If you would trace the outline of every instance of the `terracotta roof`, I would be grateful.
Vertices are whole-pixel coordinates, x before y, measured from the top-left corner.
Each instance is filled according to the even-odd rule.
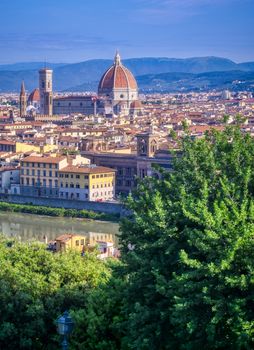
[[[132,73],[124,66],[120,63],[115,62],[114,65],[109,68],[103,75],[100,81],[98,89],[100,93],[100,90],[109,89],[117,89],[115,88],[123,89],[121,88],[137,89],[137,84],[135,79]]]
[[[139,108],[139,109],[143,107],[141,101],[137,100],[136,100],[132,102],[131,103],[130,107],[136,109],[134,108]]]
[[[41,101],[40,100],[40,96],[39,89],[37,88],[35,89],[31,92],[31,93],[28,98],[28,103],[37,102]]]
[[[111,168],[100,166],[68,166],[66,167],[65,167],[60,170],[59,169],[59,173],[63,172],[65,173],[69,173],[73,172],[74,173],[87,174],[102,173],[106,173],[115,172],[116,170]]]
[[[56,164],[65,159],[67,158],[65,156],[59,157],[47,157],[33,156],[29,156],[25,158],[24,157],[23,162],[29,162],[46,163],[51,163]]]
[[[77,234],[64,234],[62,235],[57,237],[56,240],[57,241],[67,241],[73,237],[78,236]]]
[[[15,145],[16,143],[12,141],[6,140],[0,140],[0,144],[3,145]]]

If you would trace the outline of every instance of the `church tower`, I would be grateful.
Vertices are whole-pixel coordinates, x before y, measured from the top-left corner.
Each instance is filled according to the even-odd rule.
[[[51,116],[53,112],[53,103],[52,82],[52,75],[53,71],[51,69],[45,68],[40,70],[39,71],[39,82],[40,102],[40,114],[45,115],[49,115]]]
[[[154,134],[153,127],[151,127],[148,133],[141,133],[136,135],[137,139],[137,156],[142,157],[154,157],[155,154],[159,147],[158,136]]]
[[[20,100],[19,98],[20,106],[20,117],[22,117],[26,116],[26,110],[27,104],[26,97],[25,86],[24,81],[22,81],[20,95]]]

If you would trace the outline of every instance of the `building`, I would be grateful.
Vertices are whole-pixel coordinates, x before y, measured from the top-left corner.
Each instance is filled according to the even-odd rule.
[[[39,70],[39,83],[40,103],[40,114],[45,115],[52,115],[53,111],[53,104],[52,83],[52,75],[53,71],[51,69],[45,68]]]
[[[19,185],[20,181],[20,169],[13,167],[0,167],[0,189],[1,193],[11,193],[18,194],[19,192],[19,190],[17,190],[17,185]]]
[[[97,100],[95,96],[85,96],[73,95],[71,96],[67,96],[54,98],[53,103],[53,114],[58,115],[68,115],[76,113],[78,114],[87,115],[92,115],[92,114],[96,115],[97,111]]]
[[[58,171],[68,165],[67,158],[63,156],[57,157],[47,157],[36,155],[38,156],[29,156],[23,159],[21,163],[21,177],[20,190],[21,194],[36,197],[58,197],[59,193],[58,188]]]
[[[98,90],[98,98],[103,101],[104,105],[104,110],[105,114],[123,114],[128,115],[131,108],[133,114],[135,109],[135,104],[131,103],[138,100],[138,88],[137,83],[132,73],[122,64],[120,56],[118,51],[115,56],[114,64],[104,73],[99,83]]]
[[[82,252],[85,248],[86,241],[86,237],[84,236],[79,235],[75,234],[64,234],[56,238],[56,252],[63,252],[72,249],[72,250],[76,250]]]
[[[105,166],[116,170],[116,194],[127,194],[135,189],[137,184],[137,178],[143,178],[147,176],[159,176],[158,172],[153,166],[158,166],[166,170],[172,170],[173,156],[168,149],[164,150],[160,149],[160,146],[158,136],[153,133],[153,129],[148,132],[137,135],[137,153],[126,154],[107,152],[81,151],[82,155],[90,159],[92,163],[101,166]]]
[[[20,117],[25,117],[26,115],[26,109],[27,105],[26,96],[25,87],[24,80],[21,85],[20,98],[19,100],[20,104]]]
[[[94,165],[90,165],[90,160],[79,156],[73,158],[62,156],[48,156],[32,155],[25,158],[21,161],[21,171],[20,194],[36,197],[48,197],[74,200],[93,201],[105,201],[112,200],[115,196],[115,170],[106,167],[102,167]]]
[[[59,198],[82,200],[95,201],[105,201],[112,200],[115,196],[115,170],[110,168],[100,166],[90,165],[69,165],[59,171]]]

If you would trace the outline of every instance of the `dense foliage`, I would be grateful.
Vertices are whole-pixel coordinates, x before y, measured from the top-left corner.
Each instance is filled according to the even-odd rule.
[[[78,330],[80,347],[75,343],[77,349],[149,349],[153,350],[180,349],[252,349],[254,345],[254,142],[250,135],[243,135],[238,127],[228,127],[223,133],[211,132],[202,139],[192,139],[188,136],[183,140],[181,156],[176,156],[173,173],[162,172],[162,179],[146,179],[140,183],[137,192],[129,198],[127,204],[134,214],[121,223],[122,266],[118,266],[109,283],[92,293],[85,311],[79,313]]]
[[[0,254],[0,279],[1,307],[0,344],[13,344],[22,348],[44,349],[55,349],[55,341],[53,320],[65,307],[70,309],[76,325],[71,338],[70,349],[107,350],[157,350],[178,349],[183,350],[216,349],[254,349],[254,141],[250,135],[242,133],[239,127],[227,127],[224,132],[211,131],[203,139],[193,139],[187,135],[181,145],[181,154],[176,153],[174,171],[170,173],[161,171],[161,179],[147,178],[139,184],[137,192],[128,198],[127,206],[133,214],[122,221],[120,238],[121,250],[121,263],[111,262],[106,265],[87,255],[85,260],[71,252],[65,255],[50,255],[37,245],[27,246],[19,245],[9,248],[2,244]]]
[[[30,213],[32,214],[43,215],[61,217],[68,217],[87,218],[96,220],[113,221],[119,221],[119,214],[108,213],[96,212],[88,210],[83,209],[83,210],[72,209],[58,208],[49,207],[26,204],[17,204],[6,202],[0,202],[0,211],[8,211],[13,212]]]
[[[0,340],[0,349],[58,349],[60,343],[57,335],[55,321],[58,316],[67,309],[75,310],[84,309],[88,294],[99,284],[105,283],[110,275],[110,269],[94,255],[87,254],[83,258],[77,253],[71,251],[63,254],[56,254],[46,251],[45,246],[41,244],[24,244],[1,239],[0,246]]]
[[[136,197],[129,199],[129,206],[133,211],[133,220],[125,220],[122,226],[123,261],[126,265],[125,273],[128,279],[124,306],[127,320],[125,326],[128,331],[127,339],[131,349],[200,349],[204,346],[208,349],[250,349],[254,347],[254,141],[249,134],[242,134],[239,127],[228,127],[221,133],[214,131],[207,134],[205,138],[192,140],[188,135],[183,141],[181,156],[176,158],[174,172],[162,174],[162,180],[150,179],[140,184]]]

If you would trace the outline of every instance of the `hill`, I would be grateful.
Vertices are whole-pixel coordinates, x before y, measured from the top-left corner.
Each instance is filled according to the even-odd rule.
[[[246,71],[254,70],[254,62],[242,63],[238,64],[226,58],[212,57],[202,57],[181,59],[171,58],[153,58],[135,58],[123,60],[123,62],[133,73],[137,77],[147,75],[166,74],[178,72],[176,74],[200,74],[209,72]],[[54,91],[60,91],[72,89],[96,90],[98,81],[107,68],[112,64],[112,60],[106,59],[95,59],[78,63],[68,64],[47,64],[54,69],[53,81]],[[0,65],[0,92],[13,91],[19,91],[21,82],[24,78],[27,91],[31,91],[38,86],[38,69],[44,66],[44,63],[38,62],[19,63],[11,65]],[[151,79],[148,77],[140,79],[143,85],[142,79]]]

